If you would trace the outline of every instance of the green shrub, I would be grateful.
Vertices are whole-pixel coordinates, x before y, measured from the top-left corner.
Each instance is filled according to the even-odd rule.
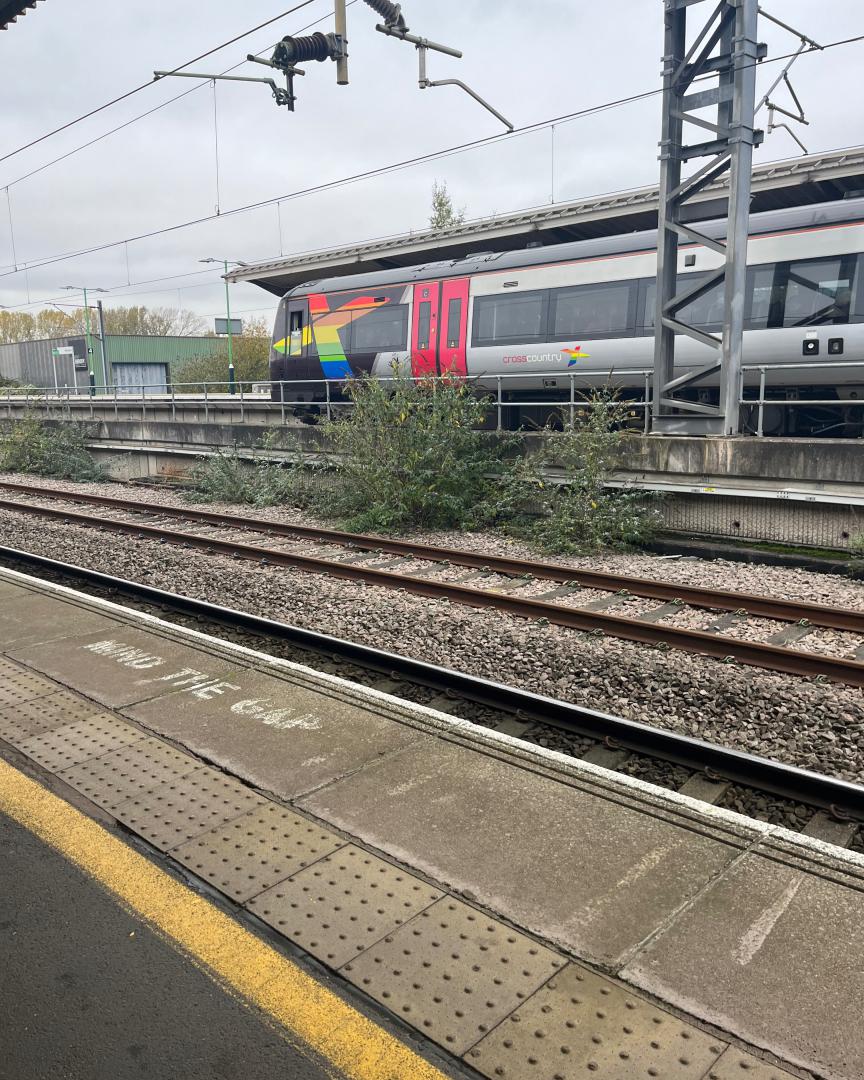
[[[508,531],[532,541],[551,553],[586,553],[608,548],[622,548],[647,541],[660,523],[655,496],[632,490],[607,487],[630,417],[628,406],[607,393],[594,393],[574,412],[571,427],[569,414],[562,416],[562,431],[548,431],[539,450],[515,463],[498,492],[493,517]]]
[[[262,507],[296,501],[304,480],[299,471],[270,460],[259,460],[253,464],[243,458],[235,451],[218,453],[198,464],[191,471],[192,488],[191,497],[197,501],[234,503]]]
[[[4,470],[79,481],[104,479],[103,470],[95,462],[86,445],[88,434],[86,426],[70,422],[49,423],[38,417],[30,415],[13,424],[0,449],[0,464]]]
[[[341,418],[323,423],[320,430],[336,457],[332,486],[309,491],[309,504],[323,515],[337,518],[348,530],[386,532],[415,528],[470,528],[484,519],[495,476],[501,473],[502,442],[481,429],[487,409],[466,384],[437,380],[417,381],[398,374],[386,383],[370,378],[354,379],[347,387],[354,408],[344,410]]]

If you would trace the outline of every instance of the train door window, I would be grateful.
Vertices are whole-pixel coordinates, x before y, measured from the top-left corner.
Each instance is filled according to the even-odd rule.
[[[292,355],[296,355],[302,352],[303,310],[292,310],[289,314],[289,325],[290,351]]]
[[[783,264],[778,267],[778,286],[783,292],[784,300],[782,325],[786,327],[825,325],[849,322],[855,264],[855,255],[822,259],[804,260]]]
[[[460,296],[456,298],[451,298],[448,305],[447,322],[447,335],[446,339],[448,348],[459,348],[461,341],[461,328],[462,300]]]
[[[637,317],[637,333],[644,335],[653,335],[654,331],[656,296],[656,280],[647,279],[639,282],[639,293]]]
[[[545,290],[529,292],[477,297],[474,302],[473,345],[488,346],[502,344],[531,344],[546,340],[547,328],[548,294]]]
[[[581,286],[554,290],[552,294],[552,329],[549,340],[566,340],[570,338],[583,336],[595,338],[625,336],[633,330],[636,282],[616,282],[596,285]]]
[[[431,335],[431,302],[427,301],[423,301],[419,304],[417,339],[417,350],[425,350],[429,348]]]

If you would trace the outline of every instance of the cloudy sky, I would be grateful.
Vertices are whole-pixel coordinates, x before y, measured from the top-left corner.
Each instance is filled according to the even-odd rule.
[[[197,261],[208,256],[253,261],[425,227],[433,180],[446,180],[455,200],[473,217],[656,182],[659,97],[505,139],[437,161],[298,198],[302,189],[501,132],[501,124],[455,88],[417,89],[417,56],[413,47],[375,33],[376,15],[359,0],[348,8],[351,84],[337,88],[333,63],[307,65],[295,114],[277,106],[264,85],[219,83],[215,94],[218,176],[212,84],[173,78],[160,81],[97,115],[0,162],[0,304],[8,306],[58,299],[67,284],[106,288],[108,304],[181,305],[210,319],[222,311],[223,294],[218,272]],[[430,54],[430,78],[460,77],[486,97],[519,128],[658,87],[662,34],[662,0],[610,0],[598,5],[549,0],[403,0],[411,31],[463,49],[462,61]],[[3,104],[0,157],[171,68],[287,10],[292,0],[121,0],[46,0],[0,36],[0,88]],[[859,104],[864,42],[804,57],[794,69],[794,82],[812,123],[801,135],[811,152],[864,143],[864,113]],[[862,0],[766,0],[766,8],[825,44],[864,32]],[[317,0],[191,66],[193,71],[222,72],[318,20],[315,29],[332,29],[332,1]],[[239,285],[232,289],[232,307],[245,318],[271,316],[275,304],[255,286]],[[277,196],[279,205],[182,228],[148,239],[129,239]],[[779,159],[798,152],[786,132],[772,134],[756,160]],[[796,39],[764,21],[760,33],[774,57],[795,47]],[[59,256],[117,242],[104,251],[57,260]],[[765,89],[779,68],[762,68],[759,85]],[[235,74],[263,75],[265,69],[246,63]]]

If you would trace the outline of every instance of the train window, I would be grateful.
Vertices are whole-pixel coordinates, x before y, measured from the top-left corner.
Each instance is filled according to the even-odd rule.
[[[431,302],[427,301],[422,301],[419,306],[417,325],[417,346],[418,350],[425,350],[429,348],[431,336]]]
[[[290,312],[290,331],[293,333],[301,331],[303,326],[303,314],[302,310],[295,310]]]
[[[855,264],[855,256],[846,256],[778,264],[777,287],[783,298],[783,327],[826,325],[849,322]]]
[[[775,272],[774,263],[761,266],[748,268],[747,275],[745,318],[745,329],[764,329],[771,325],[773,312],[772,306],[775,302],[775,292],[774,288]]]
[[[477,297],[474,305],[473,344],[479,346],[502,344],[528,344],[545,340],[547,331],[548,294],[545,290],[503,295]]]
[[[462,298],[453,298],[449,300],[448,311],[447,334],[447,344],[448,348],[458,348],[460,345],[461,333],[461,322],[462,302]]]
[[[356,353],[372,353],[403,350],[407,345],[407,305],[388,304],[376,308],[355,310],[351,326],[351,350]]]
[[[559,289],[552,291],[552,331],[549,340],[562,340],[583,336],[589,337],[618,336],[626,334],[632,329],[633,321],[632,301],[635,291],[635,282],[621,282]]]

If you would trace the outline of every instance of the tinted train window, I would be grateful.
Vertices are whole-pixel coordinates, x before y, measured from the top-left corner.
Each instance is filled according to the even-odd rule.
[[[387,305],[365,311],[355,311],[352,320],[351,351],[361,353],[369,353],[401,350],[407,348],[407,305]]]
[[[527,344],[545,340],[546,334],[548,295],[545,291],[530,292],[478,297],[475,301],[474,312],[473,343],[478,346],[500,344]]]
[[[855,256],[840,257],[778,264],[776,287],[783,300],[783,327],[824,325],[849,322],[855,264]]]
[[[747,305],[745,309],[745,329],[765,329],[772,324],[776,302],[774,286],[775,270],[774,264],[748,268],[747,277]]]
[[[723,312],[724,284],[722,279],[706,293],[681,308],[677,315],[683,321],[704,330],[714,331],[721,328]],[[653,333],[656,299],[656,281],[650,281],[643,284],[643,293],[640,305],[642,316],[640,321],[646,332]],[[679,274],[677,285],[679,292],[691,288],[708,277],[707,273],[698,273]]]
[[[625,282],[584,286],[554,290],[552,294],[552,327],[551,340],[561,340],[579,336],[594,337],[626,334],[633,326],[631,298],[635,290],[635,283]]]
[[[419,308],[417,324],[417,348],[420,350],[428,349],[430,343],[431,331],[431,302],[425,301],[420,303]]]
[[[448,310],[447,339],[447,346],[450,348],[458,348],[460,344],[461,330],[461,322],[462,298],[453,298],[449,301]]]

